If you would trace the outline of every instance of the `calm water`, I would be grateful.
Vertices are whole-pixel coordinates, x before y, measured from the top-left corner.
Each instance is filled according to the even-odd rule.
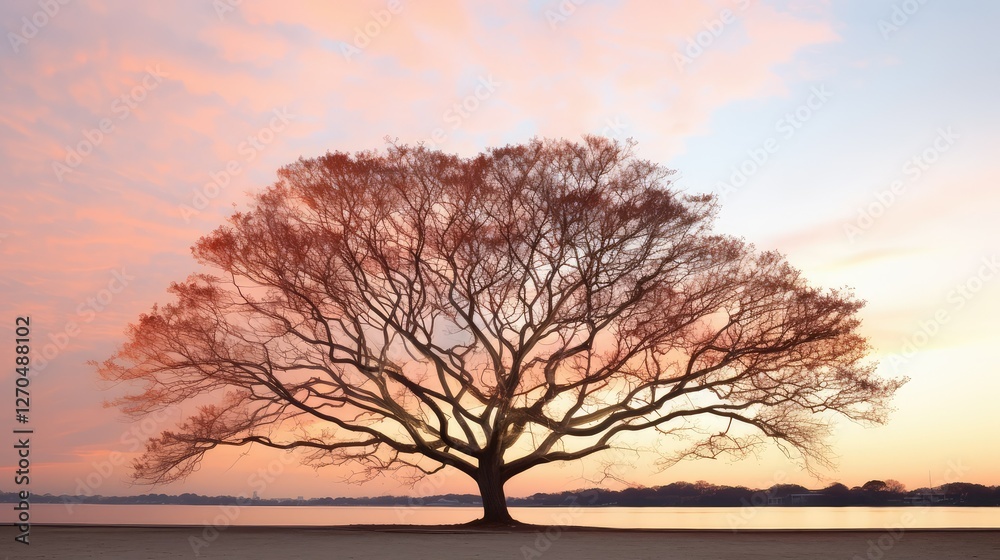
[[[511,508],[512,515],[520,521],[544,525],[571,525],[625,528],[730,529],[830,529],[935,528],[1000,528],[1000,508],[918,507],[852,508],[807,507],[712,508],[624,507],[586,508]],[[313,526],[363,524],[455,524],[473,520],[481,515],[481,509],[472,507],[350,507],[131,505],[73,505],[71,510],[63,504],[32,504],[32,523],[155,525],[280,525]],[[3,504],[0,522],[8,523],[13,521],[11,504]]]

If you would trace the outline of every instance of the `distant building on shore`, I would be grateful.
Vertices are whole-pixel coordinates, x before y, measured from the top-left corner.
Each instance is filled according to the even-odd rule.
[[[915,495],[905,496],[902,502],[906,505],[933,505],[948,501],[945,491],[936,491],[924,492]]]
[[[789,497],[789,504],[792,505],[801,505],[799,506],[813,505],[818,501],[822,500],[825,496],[825,494],[820,492],[810,492],[806,493],[801,493],[791,494]]]

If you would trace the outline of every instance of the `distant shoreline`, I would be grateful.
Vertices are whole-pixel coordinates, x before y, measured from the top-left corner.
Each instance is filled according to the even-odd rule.
[[[613,490],[593,488],[506,498],[508,507],[721,507],[925,507],[929,506],[972,507],[1000,507],[1000,487],[958,482],[906,491],[899,483],[889,484],[882,481],[870,481],[863,486],[850,488],[838,483],[816,490],[792,484],[778,484],[766,489],[754,489],[737,486],[719,486],[702,482],[697,483],[677,482],[662,486]],[[30,502],[81,505],[197,505],[363,507],[427,506],[432,507],[481,507],[481,497],[477,494],[439,494],[424,496],[398,496],[394,495],[363,497],[271,498],[222,495],[209,496],[191,493],[176,495],[151,493],[134,496],[68,495],[38,494],[31,494]],[[17,503],[19,499],[16,493],[0,491],[0,503]]]
[[[292,507],[313,508],[332,507],[355,508],[430,507],[437,508],[481,508],[481,504],[419,504],[415,503],[375,504],[336,504],[332,505],[303,503],[232,502],[192,503],[177,502],[171,503],[151,503],[93,502],[81,501],[71,503],[75,506],[136,506],[147,507],[180,506],[188,507],[195,506],[212,507],[230,505],[237,505],[241,507]],[[838,505],[804,504],[761,505],[752,507],[797,509],[826,508],[923,508],[929,507],[939,508],[998,508],[1000,505],[993,505],[941,503],[928,504],[912,503],[884,503],[882,504],[856,504]],[[655,504],[623,505],[618,504],[594,505],[566,503],[568,504],[508,504],[509,508],[557,509],[570,507],[586,509],[635,508],[730,509],[744,507],[740,504],[730,505],[663,505]],[[32,504],[61,505],[67,503],[62,501],[36,501]],[[13,504],[17,502],[0,500],[0,504]]]

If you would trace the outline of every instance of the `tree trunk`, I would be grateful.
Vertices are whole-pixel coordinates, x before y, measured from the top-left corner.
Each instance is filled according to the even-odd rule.
[[[481,465],[476,477],[482,500],[484,512],[483,518],[479,521],[488,524],[494,523],[507,524],[512,524],[516,523],[510,515],[507,507],[505,494],[503,489],[504,481],[497,467]]]

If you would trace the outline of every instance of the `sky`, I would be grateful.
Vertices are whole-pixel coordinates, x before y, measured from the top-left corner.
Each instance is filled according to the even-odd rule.
[[[16,422],[13,367],[0,373],[6,396],[0,404],[0,491],[15,490],[15,429],[30,428],[30,489],[33,493],[122,495],[155,492],[307,497],[474,492],[472,481],[448,471],[411,488],[385,477],[361,486],[337,482],[337,473],[298,466],[293,457],[265,449],[214,452],[188,480],[154,488],[129,484],[129,464],[144,440],[178,420],[167,415],[132,424],[103,403],[122,391],[101,381],[86,361],[107,359],[124,340],[125,327],[155,303],[170,302],[167,286],[198,270],[189,247],[276,178],[280,166],[330,151],[384,150],[387,138],[469,156],[488,148],[543,137],[579,138],[586,133],[635,140],[638,155],[677,170],[675,187],[691,193],[715,193],[722,204],[716,229],[781,252],[816,286],[848,287],[868,303],[861,316],[882,376],[911,378],[897,395],[888,424],[870,428],[839,420],[830,439],[836,467],[813,475],[775,448],[745,460],[686,461],[660,473],[644,459],[629,460],[621,475],[631,483],[652,486],[681,480],[764,487],[783,481],[818,488],[838,480],[852,487],[871,479],[897,479],[910,488],[955,481],[1000,484],[1000,421],[995,411],[1000,379],[995,353],[1000,295],[1000,172],[994,163],[1000,143],[1000,37],[994,32],[1000,5],[986,0],[724,0],[714,1],[340,2],[205,0],[157,3],[85,0],[17,0],[0,5],[2,96],[0,115],[0,359],[14,365],[16,317],[30,317],[32,361],[29,423]],[[595,462],[538,468],[507,483],[508,496],[589,487],[599,474]]]

